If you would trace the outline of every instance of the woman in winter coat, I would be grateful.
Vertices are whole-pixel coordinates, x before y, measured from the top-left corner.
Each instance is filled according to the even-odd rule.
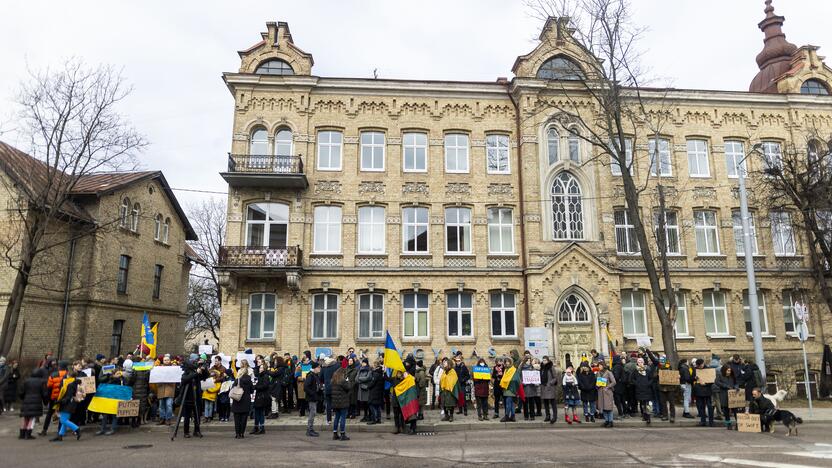
[[[140,426],[147,414],[150,406],[149,396],[150,392],[149,385],[149,370],[143,370],[139,371],[133,371],[131,381],[131,385],[133,389],[133,400],[139,400],[140,404],[139,416],[137,417],[131,418],[131,427],[136,428]]]
[[[253,389],[252,377],[253,373],[246,360],[242,360],[240,369],[238,370],[236,382],[235,386],[239,386],[242,390],[242,397],[238,400],[232,399],[231,410],[234,415],[235,431],[235,439],[240,439],[244,438],[247,420],[251,407],[251,396]]]
[[[503,358],[496,358],[494,367],[491,373],[491,382],[493,390],[494,404],[494,414],[493,419],[499,419],[499,414],[500,402],[503,402],[504,395],[503,393],[503,389],[500,385],[504,372],[504,365]]]
[[[333,440],[338,440],[345,441],[350,440],[346,433],[346,421],[351,402],[353,391],[353,382],[349,377],[349,372],[348,368],[339,368],[334,373],[330,382],[332,401],[332,407],[334,411],[333,428]]]
[[[369,406],[369,393],[373,377],[369,362],[367,358],[363,358],[359,367],[356,373],[356,383],[355,392],[359,411],[363,409],[364,411],[364,415],[360,421],[365,422],[371,421]]]
[[[38,368],[33,371],[31,376],[24,381],[21,397],[22,401],[20,409],[21,423],[20,435],[19,438],[29,440],[37,438],[32,435],[35,420],[43,415],[43,406],[49,402],[49,392],[46,386],[46,370],[43,368]]]
[[[254,428],[250,435],[254,435],[265,434],[264,426],[266,413],[270,411],[272,402],[271,385],[270,376],[267,366],[262,360],[258,368],[256,383],[254,385],[255,394],[254,399]]]
[[[554,367],[554,363],[550,360],[548,356],[544,356],[542,359],[540,374],[541,372],[541,379],[540,394],[545,410],[545,417],[544,422],[555,423],[557,419],[557,405],[556,401],[558,381]]]
[[[12,360],[7,363],[7,379],[5,391],[3,396],[5,407],[5,411],[13,411],[13,406],[18,394],[18,386],[20,378],[21,377],[18,363],[16,360]]]
[[[381,424],[381,413],[384,402],[384,374],[382,368],[383,361],[379,360],[372,372],[372,376],[368,388],[368,403],[370,414],[368,425]]]
[[[346,371],[348,380],[354,385],[357,380],[358,365],[356,359],[350,356],[347,360],[347,364]],[[357,391],[353,390],[350,395],[350,406],[349,404],[347,419],[354,419],[359,413]]]
[[[207,423],[208,421],[213,420],[213,416],[219,392],[221,388],[221,381],[220,373],[216,370],[211,370],[210,373],[212,386],[202,391],[202,397],[204,410],[203,417],[203,423]]]
[[[583,410],[585,422],[595,422],[596,404],[598,397],[598,391],[596,385],[596,377],[590,366],[588,361],[582,361],[578,369],[577,376],[578,386],[580,390],[580,398],[583,403]]]
[[[732,370],[731,366],[726,364],[721,367],[717,374],[712,389],[714,394],[713,398],[715,403],[721,406],[724,417],[725,425],[728,430],[732,430],[734,426],[731,417],[733,415],[735,421],[737,410],[729,408],[728,395],[728,390],[735,390],[739,388]]]
[[[617,384],[613,389],[614,402],[620,418],[629,418],[629,412],[625,410],[627,406],[626,399],[626,393],[627,389],[623,379],[625,375],[624,366],[619,355],[615,355],[612,359],[613,364],[611,370],[615,379]]]
[[[613,373],[609,369],[604,361],[598,361],[599,369],[596,378],[596,386],[598,389],[598,395],[597,406],[598,410],[602,412],[605,420],[604,427],[613,427],[613,411],[615,408],[615,402],[614,391],[617,383]]]
[[[631,376],[631,381],[634,387],[636,400],[638,401],[643,420],[647,425],[651,424],[651,414],[648,406],[653,397],[653,381],[652,368],[646,365],[644,359],[640,357],[636,362],[636,367]]]
[[[535,416],[541,416],[540,390],[539,389],[540,385],[536,384],[523,384],[523,388],[525,395],[525,399],[523,402],[523,414],[524,420],[535,420]],[[531,356],[527,356],[524,361],[519,370],[522,378],[522,372],[540,372],[540,363],[536,359],[532,360]]]
[[[581,423],[577,415],[577,406],[581,404],[577,376],[573,374],[573,369],[571,365],[568,365],[563,375],[562,384],[565,406],[564,410],[565,416],[565,420],[568,424],[577,423]],[[572,417],[570,420],[569,411],[571,409]]]
[[[490,381],[486,379],[478,379],[474,378],[474,395],[476,399],[477,411],[479,421],[488,420],[488,409],[489,383]],[[477,361],[477,366],[487,366],[485,359],[481,358]]]
[[[693,374],[693,394],[696,398],[696,403],[698,412],[700,419],[698,426],[702,427],[707,425],[713,427],[714,425],[714,418],[712,402],[713,391],[711,383],[700,383],[697,373],[705,368],[703,359],[697,359]],[[708,420],[706,425],[706,412]]]
[[[79,427],[69,419],[75,412],[79,403],[86,395],[79,389],[79,382],[76,378],[76,373],[74,369],[69,369],[62,383],[57,403],[57,410],[59,414],[60,425],[57,436],[49,441],[54,442],[58,442],[63,440],[63,436],[68,428],[75,434],[77,441],[81,436],[81,431]]]

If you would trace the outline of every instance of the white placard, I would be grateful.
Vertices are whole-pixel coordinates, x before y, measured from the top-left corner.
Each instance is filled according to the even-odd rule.
[[[199,354],[206,354],[206,356],[210,356],[213,352],[213,346],[211,345],[199,345]]]
[[[549,339],[551,334],[550,330],[544,327],[527,327],[524,329],[525,349],[529,350],[532,356],[539,359],[550,354]]]
[[[255,354],[251,353],[238,352],[236,356],[236,362],[238,369],[242,360],[248,361],[251,368],[253,369],[255,366]]]
[[[86,369],[82,369],[82,371],[87,377],[91,377],[93,376],[92,371],[93,373],[93,369],[88,368]]]
[[[183,372],[181,368],[177,366],[156,366],[151,369],[150,374],[149,383],[180,383]]]
[[[651,338],[648,336],[640,336],[636,337],[636,339],[638,347],[643,347],[647,349],[651,348]]]
[[[209,378],[201,382],[201,390],[203,391],[207,391],[213,389],[215,385],[213,378]]]
[[[536,370],[522,370],[522,383],[525,385],[540,385],[541,381],[540,380],[540,371]]]

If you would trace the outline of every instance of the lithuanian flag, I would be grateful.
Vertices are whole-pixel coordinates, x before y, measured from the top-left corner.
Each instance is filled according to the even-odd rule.
[[[460,387],[457,375],[454,369],[452,368],[445,372],[444,372],[440,380],[440,388],[443,393],[443,397],[450,396],[458,403],[465,397]],[[447,392],[451,395],[448,395],[443,392]]]
[[[404,421],[407,422],[418,414],[419,409],[418,390],[415,384],[415,380],[413,376],[407,375],[394,389],[396,397],[400,405]]]
[[[124,385],[104,384],[100,384],[97,388],[96,393],[90,402],[88,410],[97,413],[114,415],[118,414],[118,405],[119,401],[128,401],[132,400],[132,395],[133,391],[132,387]]]
[[[521,373],[518,373],[516,367],[513,366],[505,371],[500,383],[501,388],[512,392],[523,401],[525,400],[525,392],[520,377]]]

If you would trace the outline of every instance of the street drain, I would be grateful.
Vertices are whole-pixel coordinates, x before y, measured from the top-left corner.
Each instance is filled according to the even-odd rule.
[[[417,432],[416,435],[421,436],[434,436],[435,434],[435,432]]]
[[[124,446],[123,449],[130,449],[135,450],[140,449],[151,448],[154,446],[151,444],[141,444],[137,445],[132,445]]]

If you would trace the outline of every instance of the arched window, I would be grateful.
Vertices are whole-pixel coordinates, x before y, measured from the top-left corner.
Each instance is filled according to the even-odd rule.
[[[559,135],[554,127],[550,127],[547,131],[547,141],[548,161],[550,165],[551,165],[557,162],[559,158]]]
[[[581,81],[585,79],[580,67],[574,61],[562,56],[558,56],[549,59],[538,69],[537,78],[551,80]]]
[[[170,218],[166,218],[163,225],[162,237],[162,241],[166,244],[168,244],[169,240],[170,222]]]
[[[293,153],[293,148],[292,131],[289,129],[284,127],[279,129],[275,135],[274,154],[281,157],[291,156]]]
[[[800,94],[817,95],[829,95],[829,91],[825,83],[819,80],[815,79],[809,79],[804,81],[800,89]]]
[[[132,210],[132,214],[130,224],[130,228],[132,232],[137,232],[138,224],[140,213],[140,206],[138,203],[134,203]]]
[[[131,204],[129,198],[125,197],[122,202],[120,209],[119,216],[120,222],[120,226],[127,229],[130,225],[130,218]]]
[[[564,172],[557,176],[553,184],[551,193],[552,197],[553,221],[553,238],[557,240],[568,239],[574,240],[582,239],[584,226],[580,183],[571,174]]]
[[[162,228],[162,216],[161,214],[157,214],[154,220],[154,240],[158,241],[161,240]]]
[[[260,64],[255,71],[256,74],[275,75],[294,75],[294,71],[288,63],[282,60],[276,59],[269,60]]]
[[[259,127],[252,131],[250,139],[249,154],[252,155],[269,155],[268,146],[268,134],[265,128]]]
[[[559,323],[585,323],[589,322],[589,311],[587,305],[580,297],[575,294],[570,294],[561,304],[558,313],[558,319]]]

